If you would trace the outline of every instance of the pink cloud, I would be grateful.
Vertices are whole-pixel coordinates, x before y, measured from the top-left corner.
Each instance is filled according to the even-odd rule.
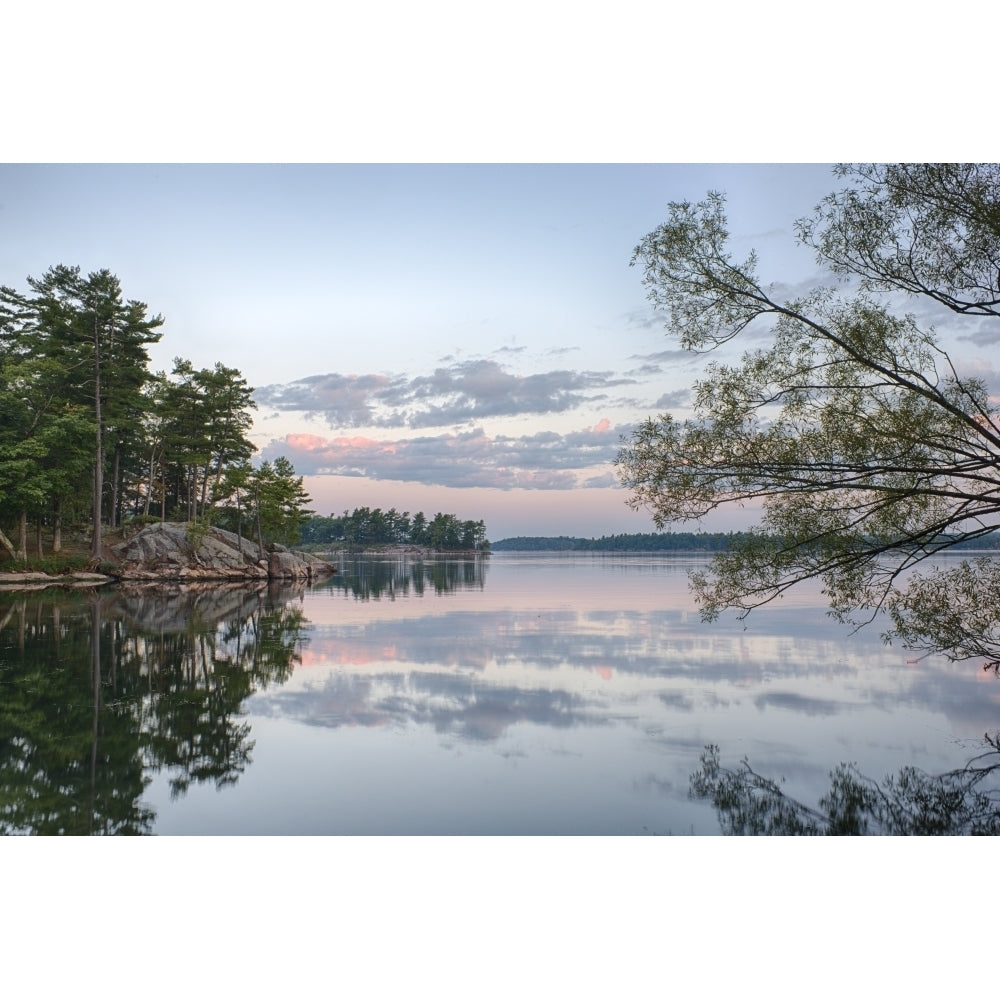
[[[289,447],[296,450],[315,451],[319,451],[326,447],[327,443],[327,439],[315,435],[301,434],[288,434],[285,439]]]

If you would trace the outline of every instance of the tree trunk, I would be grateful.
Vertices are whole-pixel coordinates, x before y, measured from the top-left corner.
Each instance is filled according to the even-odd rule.
[[[256,523],[258,542],[260,553],[260,558],[263,559],[265,552],[263,544],[262,536],[260,512],[260,508],[259,491],[255,491],[256,509]]]
[[[155,448],[151,448],[148,479],[143,510],[143,516],[149,516],[153,489],[155,464]]]
[[[241,559],[243,556],[241,515],[240,494],[238,486],[236,489],[236,497],[237,519],[236,525],[237,529],[238,549]]]
[[[17,560],[18,556],[14,545],[2,530],[0,530],[0,543],[13,560]]]
[[[120,494],[120,444],[116,444],[114,451],[113,461],[109,523],[110,527],[114,528],[118,526],[120,518],[118,509]]]
[[[39,559],[43,559],[44,557],[42,533],[42,519],[40,516],[36,521],[36,534],[37,554]]]
[[[27,527],[27,512],[22,510],[19,521],[19,542],[17,558],[23,562],[27,561],[26,545]]]
[[[54,553],[59,553],[61,550],[61,501],[56,500],[54,505],[53,524],[53,539],[52,548]]]
[[[96,443],[95,452],[92,558],[98,563],[102,557],[101,519],[103,486],[103,457],[101,397],[100,338],[96,313],[94,323],[94,354]]]

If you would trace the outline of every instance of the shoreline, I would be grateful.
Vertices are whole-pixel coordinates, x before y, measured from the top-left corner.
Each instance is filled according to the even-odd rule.
[[[215,574],[203,571],[194,573],[181,569],[167,572],[151,570],[147,573],[109,574],[81,571],[53,574],[32,570],[0,572],[0,592],[23,590],[38,590],[53,586],[79,588],[119,585],[138,582],[151,586],[217,582],[258,584],[268,579],[288,579],[282,575],[263,577],[238,575],[222,572]],[[406,545],[381,548],[326,550],[311,552],[292,550],[301,554],[330,561],[334,576],[336,572],[333,562],[341,558],[350,559],[410,559],[429,561],[452,558],[464,558],[488,556],[488,552],[469,550],[440,551],[421,546]],[[312,582],[312,577],[300,577],[301,582]]]
[[[118,578],[101,573],[80,572],[52,575],[37,571],[27,571],[21,572],[0,572],[0,591],[42,589],[50,586],[93,587],[118,582]]]

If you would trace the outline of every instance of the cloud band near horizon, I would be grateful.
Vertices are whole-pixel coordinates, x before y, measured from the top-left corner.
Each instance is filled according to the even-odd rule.
[[[488,435],[481,427],[465,432],[391,440],[378,440],[362,436],[325,437],[295,432],[270,442],[261,452],[265,460],[285,455],[300,475],[332,475],[361,477],[376,480],[404,480],[433,486],[555,490],[613,486],[617,482],[610,466],[618,452],[620,437],[632,428],[614,429],[607,418],[593,426],[562,434],[550,430],[522,436]]]

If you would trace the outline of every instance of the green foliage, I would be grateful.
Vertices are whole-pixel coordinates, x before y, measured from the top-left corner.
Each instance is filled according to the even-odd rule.
[[[147,346],[159,340],[162,316],[150,316],[144,303],[124,299],[118,279],[106,269],[83,276],[79,268],[59,265],[28,281],[28,293],[0,287],[0,461],[0,524],[22,524],[27,516],[52,528],[66,515],[88,518],[95,557],[99,556],[102,524],[118,525],[123,519],[152,516],[191,519],[207,516],[229,467],[245,463],[255,450],[247,435],[252,422],[253,392],[237,370],[217,363],[213,368],[196,370],[190,362],[177,358],[171,377],[149,373]],[[22,533],[19,556],[25,557]]]
[[[92,562],[87,556],[77,553],[52,555],[40,558],[29,555],[23,569],[32,572],[40,572],[55,576],[91,570]]]
[[[288,545],[295,545],[301,538],[301,526],[311,513],[305,506],[312,501],[303,487],[302,477],[295,477],[293,466],[286,457],[280,456],[273,463],[266,461],[248,477],[248,489],[254,501],[258,523],[265,541]]]
[[[200,546],[207,536],[211,525],[211,519],[206,517],[194,520],[190,520],[185,523],[185,535],[192,546],[196,549]]]
[[[321,517],[315,516],[303,522],[302,541],[313,546],[332,545],[344,545],[350,548],[407,545],[425,546],[441,551],[467,551],[486,552],[490,550],[490,543],[486,538],[484,520],[461,520],[452,514],[437,513],[430,522],[421,511],[411,517],[409,512],[398,513],[395,508],[386,511],[365,506],[338,516]]]
[[[757,276],[755,255],[739,263],[730,256],[723,197],[713,193],[703,203],[671,203],[668,221],[645,237],[634,252],[654,306],[665,313],[670,334],[688,351],[713,351],[751,331],[761,343],[736,361],[713,361],[694,387],[692,416],[682,419],[666,413],[646,421],[618,453],[618,473],[634,507],[648,508],[657,527],[701,518],[723,505],[760,505],[762,523],[716,557],[712,569],[692,578],[704,617],[710,619],[729,606],[746,613],[804,579],[821,578],[835,616],[856,621],[872,617],[896,594],[900,574],[939,550],[992,532],[1000,514],[1000,411],[981,380],[960,376],[935,336],[876,296],[888,291],[920,295],[954,311],[996,317],[1000,308],[1000,166],[996,165],[843,167],[854,186],[827,199],[812,219],[798,223],[800,237],[836,275],[858,279],[850,295],[824,288],[798,299],[779,302]]]

